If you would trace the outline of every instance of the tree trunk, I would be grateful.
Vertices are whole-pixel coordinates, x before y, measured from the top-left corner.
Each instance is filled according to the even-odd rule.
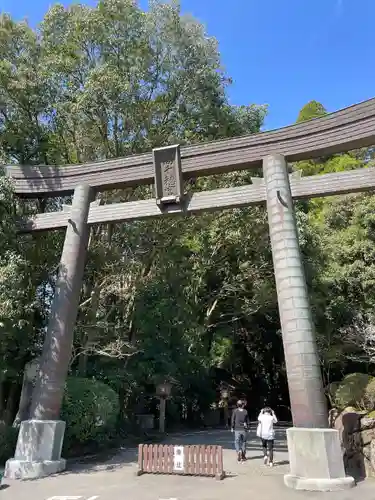
[[[3,382],[1,379],[0,384],[0,421],[4,420],[3,419],[4,413],[4,408],[5,404],[4,399],[4,391]]]
[[[16,383],[12,383],[10,387],[5,409],[4,416],[4,421],[6,425],[11,425],[13,421],[15,410],[16,405],[17,401],[16,402],[18,391],[18,386]]]
[[[83,353],[79,355],[78,360],[78,373],[80,377],[85,377],[87,373],[87,369],[88,355],[85,353]],[[82,341],[82,345],[84,345],[86,336],[82,336],[85,338]]]

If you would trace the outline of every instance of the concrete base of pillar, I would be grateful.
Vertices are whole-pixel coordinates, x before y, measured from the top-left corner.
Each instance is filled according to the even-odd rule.
[[[11,459],[6,462],[4,477],[8,479],[20,479],[24,480],[29,479],[36,479],[45,477],[62,472],[66,469],[66,459],[61,459],[58,461],[46,461],[38,462],[17,460],[15,459]]]
[[[284,482],[286,486],[297,490],[320,491],[338,491],[352,488],[355,484],[354,478],[346,476],[344,468],[343,458],[338,431],[333,429],[291,428],[287,430],[287,437],[290,466],[290,473],[284,476]]]
[[[7,461],[5,468],[4,477],[11,479],[34,479],[54,474],[63,471],[66,467],[66,461],[61,458],[61,453],[65,429],[65,422],[61,421],[50,421],[29,420],[21,423],[15,454],[14,458]]]

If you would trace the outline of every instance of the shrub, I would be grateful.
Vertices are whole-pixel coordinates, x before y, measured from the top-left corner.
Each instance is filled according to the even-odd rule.
[[[18,434],[19,429],[8,426],[3,423],[0,423],[0,465],[3,466],[8,459],[14,457],[14,454],[17,442]]]
[[[85,445],[92,444],[96,444],[98,448],[107,441],[111,439],[114,435],[119,411],[119,402],[117,393],[107,385],[102,382],[90,379],[74,377],[69,377],[66,384],[61,414],[61,419],[66,422],[66,427],[64,443],[64,453],[69,455],[74,454],[73,449],[82,449]]]
[[[335,403],[338,408],[343,409],[349,406],[353,406],[357,408],[363,406],[364,397],[366,388],[373,379],[374,378],[366,374],[360,373],[354,373],[346,376],[339,385],[337,389],[334,397]]]
[[[364,406],[367,411],[370,411],[375,410],[375,378],[374,379],[373,377],[367,385],[365,389],[363,401],[364,401]]]
[[[334,406],[335,402],[335,396],[340,384],[339,382],[332,382],[326,387],[325,391],[329,399],[331,405]]]

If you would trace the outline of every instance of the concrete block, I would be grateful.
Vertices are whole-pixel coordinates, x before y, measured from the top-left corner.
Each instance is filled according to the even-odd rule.
[[[62,472],[66,469],[66,460],[61,458],[60,460],[50,461],[31,461],[11,459],[6,462],[4,477],[13,480],[19,479],[24,480],[36,479],[45,477]]]
[[[65,428],[65,422],[61,421],[45,420],[28,420],[21,423],[15,454],[14,458],[7,461],[5,468],[5,477],[11,479],[33,479],[57,473],[65,469],[66,465],[66,461],[60,457],[63,443]]]
[[[333,429],[297,428],[291,428],[287,430],[287,437],[290,466],[290,473],[284,476],[284,482],[286,486],[297,490],[320,491],[338,491],[348,489],[354,486],[355,482],[353,478],[346,476],[344,466],[338,431]]]

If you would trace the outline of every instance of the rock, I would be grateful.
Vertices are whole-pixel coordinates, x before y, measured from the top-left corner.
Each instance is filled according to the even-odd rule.
[[[40,365],[40,357],[37,357],[25,365],[24,372],[22,387],[18,411],[13,424],[14,427],[19,427],[22,421],[28,420],[30,416],[30,412],[32,397],[38,375],[39,375]]]
[[[375,477],[375,440],[373,440],[373,441],[363,448],[363,452],[365,468],[366,477]]]
[[[336,418],[334,422],[334,428],[338,430],[340,436],[341,442],[343,449],[346,449],[348,444],[349,436],[355,432],[360,430],[361,415],[357,413],[354,408],[348,407],[341,412]]]
[[[366,415],[361,418],[361,430],[370,429],[374,429],[375,427],[375,418],[371,417],[370,417],[367,415]]]
[[[353,407],[348,407],[337,417],[333,427],[339,431],[341,446],[343,454],[345,469],[347,474],[353,477],[357,480],[364,478],[366,475],[363,452],[363,444],[361,434],[361,423],[362,413],[356,411]]]
[[[375,430],[373,429],[363,429],[365,430],[361,430],[360,434],[362,442],[362,446],[366,446],[371,443],[371,441],[375,439]]]
[[[334,426],[339,432],[345,467],[347,474],[354,476],[357,480],[366,477],[375,477],[375,417],[358,410],[352,407],[348,407],[337,416],[334,421]]]
[[[361,429],[361,437],[363,445],[363,446],[367,446],[369,444],[374,440],[375,440],[375,418],[369,418],[366,416],[361,418],[361,423],[360,421]]]
[[[330,428],[334,428],[336,419],[339,415],[339,412],[337,408],[332,408],[329,412],[328,416],[329,426]]]

